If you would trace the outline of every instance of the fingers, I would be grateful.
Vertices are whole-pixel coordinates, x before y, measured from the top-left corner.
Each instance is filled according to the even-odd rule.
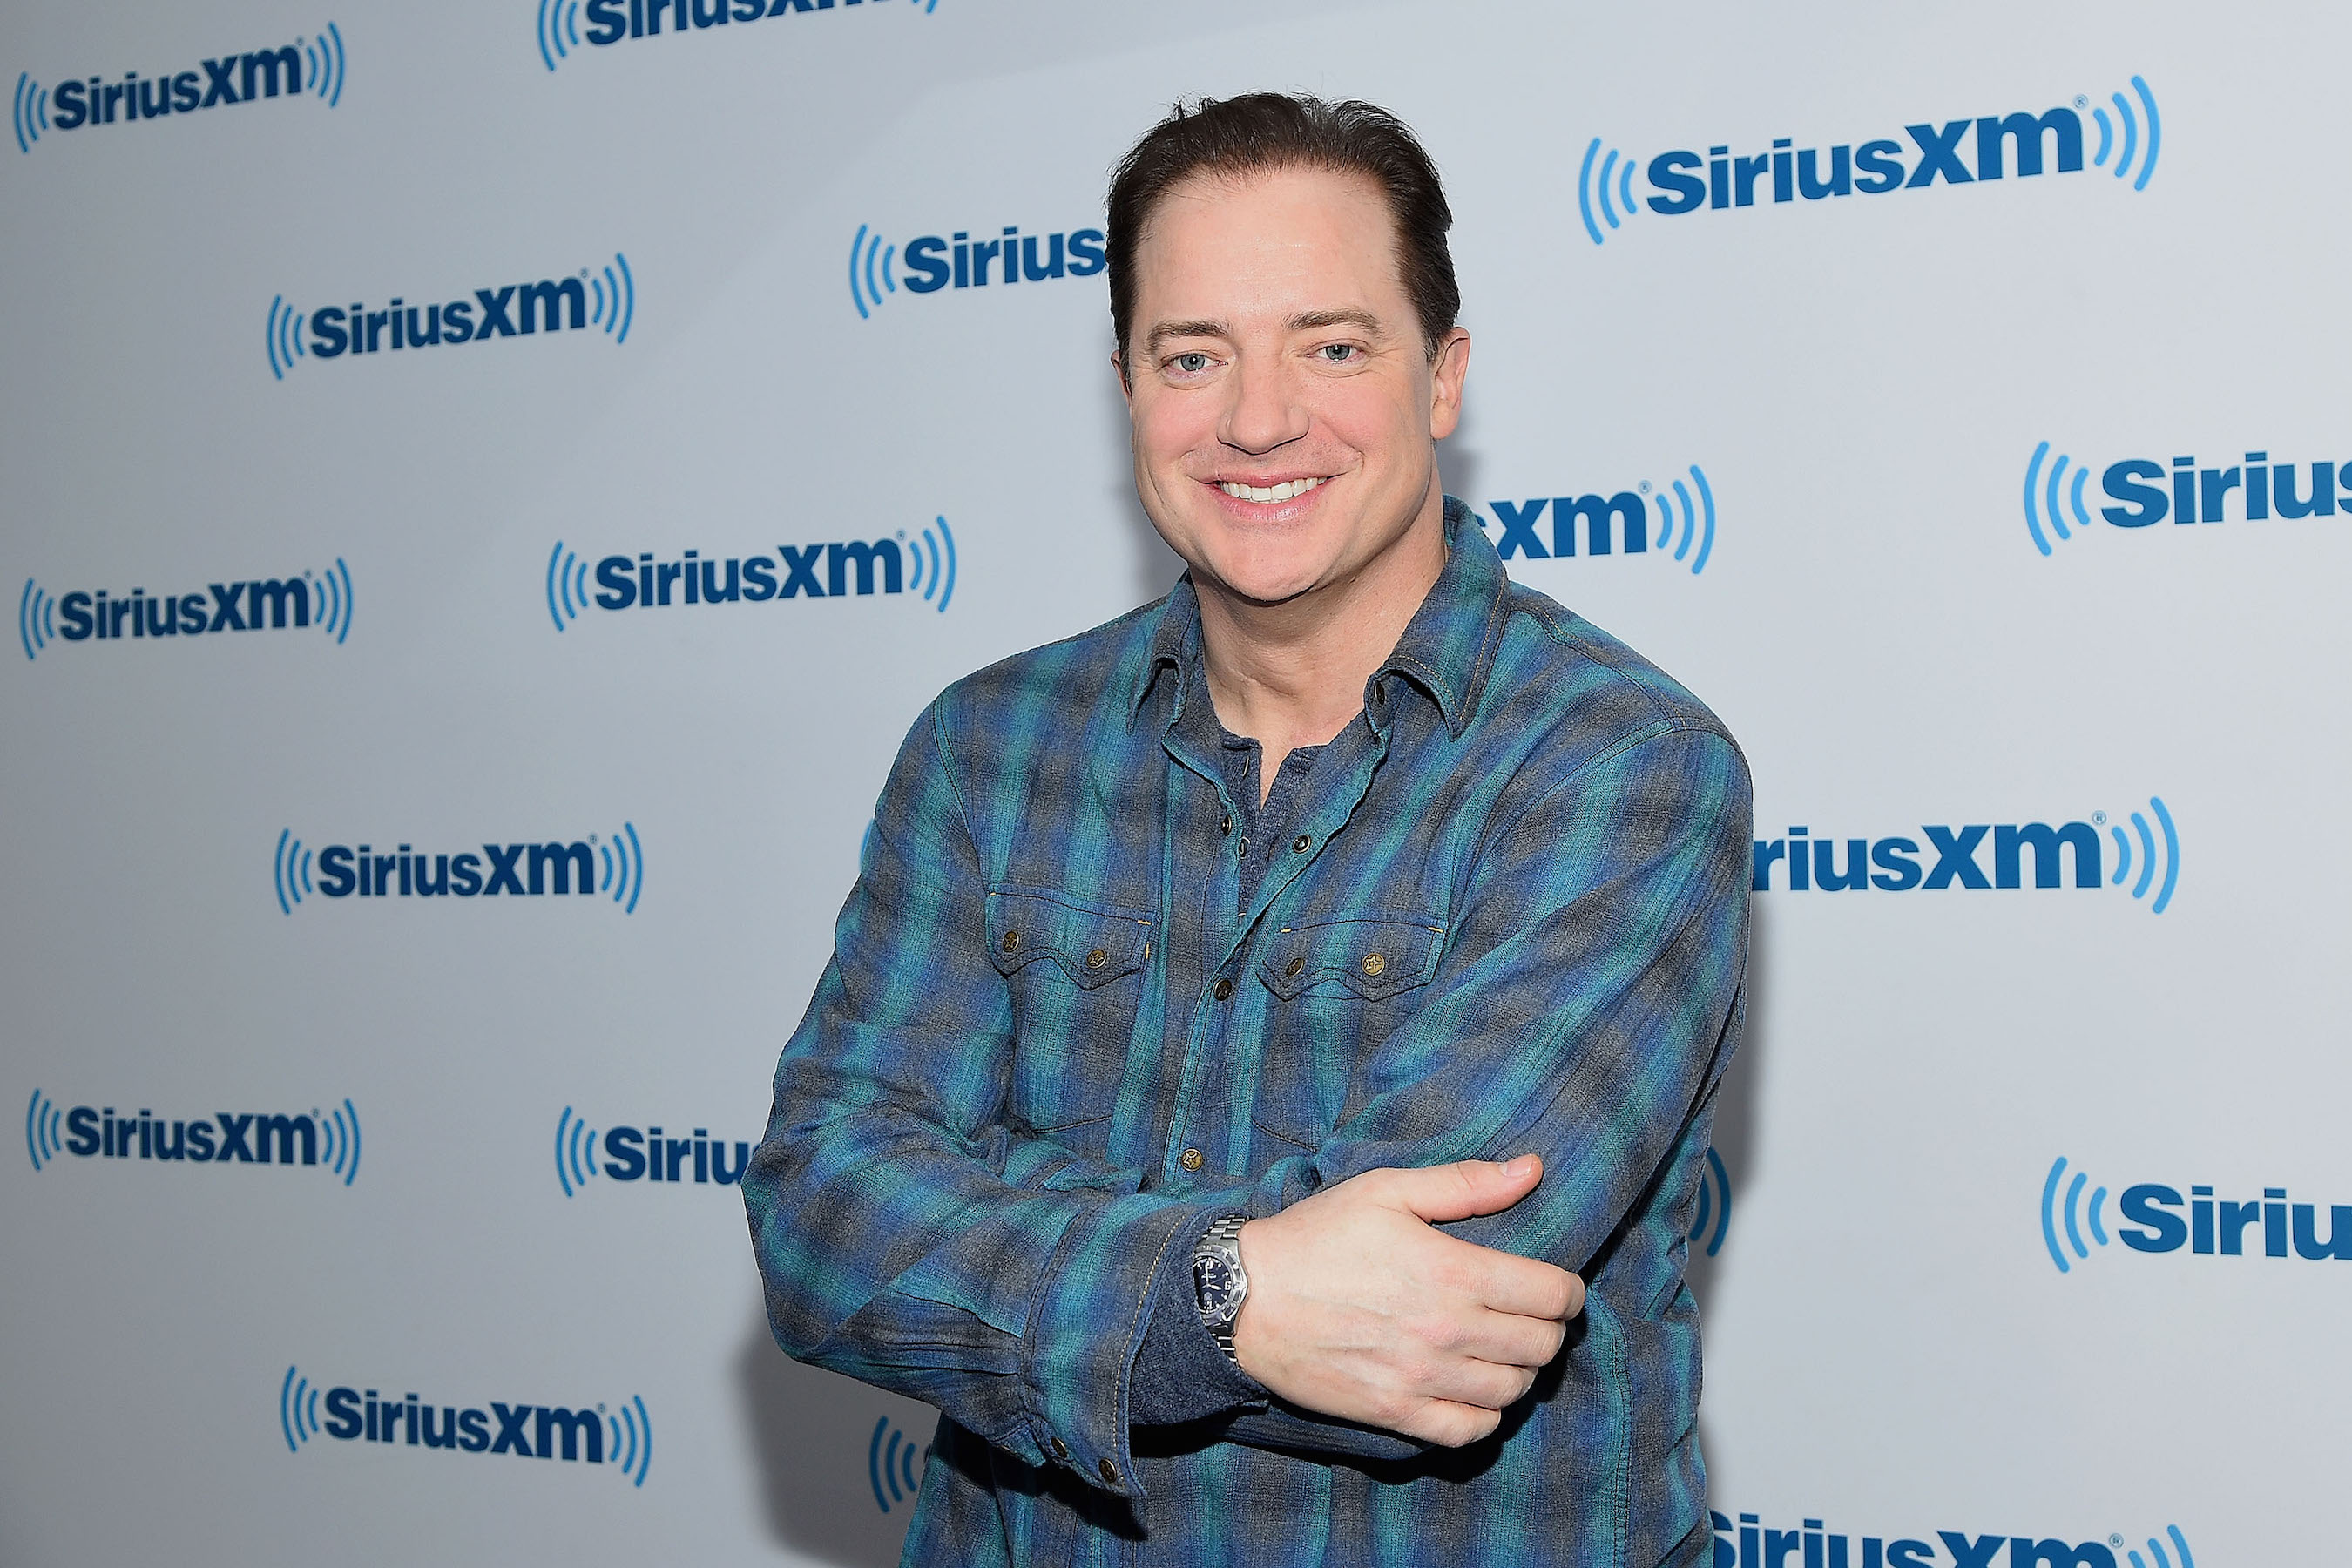
[[[1566,1322],[1582,1311],[1585,1290],[1580,1277],[1543,1261],[1457,1242],[1476,1256],[1455,1263],[1464,1288],[1488,1310],[1530,1318]]]
[[[1549,1364],[1559,1354],[1567,1334],[1566,1325],[1559,1321],[1498,1312],[1481,1313],[1469,1327],[1464,1344],[1464,1352],[1484,1362],[1532,1372]]]
[[[1500,1424],[1500,1414],[1496,1410],[1433,1399],[1400,1420],[1391,1429],[1413,1438],[1448,1447],[1460,1447],[1480,1440],[1493,1433]]]
[[[1395,1203],[1427,1223],[1444,1223],[1502,1212],[1524,1198],[1540,1182],[1541,1158],[1528,1153],[1507,1163],[1463,1161],[1444,1165],[1389,1172],[1388,1194]]]

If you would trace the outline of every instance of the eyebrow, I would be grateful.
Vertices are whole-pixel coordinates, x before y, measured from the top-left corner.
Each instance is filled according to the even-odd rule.
[[[1366,310],[1350,307],[1302,312],[1289,319],[1285,329],[1295,333],[1338,326],[1355,326],[1376,337],[1385,335],[1385,327],[1378,317]],[[1217,320],[1202,319],[1184,321],[1164,321],[1154,324],[1146,337],[1147,352],[1155,355],[1169,340],[1189,338],[1213,338],[1232,341],[1234,334],[1229,322]]]

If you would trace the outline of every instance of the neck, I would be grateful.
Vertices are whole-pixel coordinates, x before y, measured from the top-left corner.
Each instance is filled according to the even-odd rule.
[[[1266,791],[1291,750],[1328,742],[1362,710],[1365,685],[1386,660],[1442,571],[1445,558],[1442,495],[1433,479],[1421,513],[1396,542],[1353,573],[1278,604],[1250,602],[1196,574],[1207,684],[1221,723],[1262,746],[1261,791]]]

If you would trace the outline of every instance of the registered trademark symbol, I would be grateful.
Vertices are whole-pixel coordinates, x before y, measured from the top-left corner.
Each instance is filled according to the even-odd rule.
[[[583,267],[580,271],[580,276],[584,279],[589,276],[589,269]]]
[[[2103,812],[2094,811],[2092,818],[2095,825],[2105,825],[2107,819],[2106,815]]]
[[[1645,479],[1640,482],[1638,488],[1641,493],[1645,494],[1651,493],[1653,488],[1651,482]]]
[[[899,540],[903,541],[907,539],[908,535],[906,530],[902,529],[896,531],[895,537]]]
[[[2118,1533],[2110,1533],[2109,1543],[2114,1546],[2119,1547],[2124,1544],[2124,1538]]]
[[[2078,94],[2074,97],[2074,103],[2077,109],[2086,107],[2089,101],[2086,96]],[[2121,1537],[2116,1537],[2116,1543],[2120,1544]]]

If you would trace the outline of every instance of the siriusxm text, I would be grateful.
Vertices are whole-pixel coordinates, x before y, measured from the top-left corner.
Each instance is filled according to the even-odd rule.
[[[778,546],[775,556],[707,558],[689,549],[677,561],[658,562],[652,552],[608,555],[596,563],[594,604],[608,610],[805,597],[817,598],[903,593],[907,573],[899,542],[887,538],[871,541]]]
[[[2117,1226],[2117,1237],[2126,1247],[2144,1253],[2171,1253],[2187,1245],[2194,1255],[2284,1258],[2292,1255],[2304,1260],[2352,1260],[2352,1205],[2327,1205],[2328,1227],[2324,1237],[2319,1231],[2320,1205],[2291,1202],[2285,1187],[2264,1187],[2258,1200],[2217,1199],[2212,1185],[2191,1184],[2185,1201],[2179,1189],[2164,1184],[2141,1184],[2123,1190],[2118,1205],[2125,1224]],[[2258,1250],[2248,1252],[2248,1231],[2257,1231]]]
[[[303,92],[305,69],[302,51],[297,45],[203,60],[199,69],[168,72],[142,79],[136,71],[127,72],[121,81],[106,81],[99,76],[59,82],[54,89],[54,128],[63,132],[91,125],[154,119]]]
[[[1753,206],[1759,203],[1783,204],[1991,181],[2084,169],[2084,122],[2074,109],[2061,105],[2037,116],[2028,111],[1906,125],[1903,139],[1879,138],[1821,148],[1796,149],[1791,137],[1775,138],[1767,152],[1735,155],[1727,144],[1663,152],[1646,165],[1650,209],[1665,216]]]
[[[2026,887],[2025,866],[2030,858],[2032,888],[2053,889],[2067,885],[2067,862],[2072,861],[2072,885],[2084,889],[2102,887],[2102,842],[2094,826],[2078,820],[2060,825],[1925,825],[1920,831],[1927,846],[1911,837],[1893,836],[1875,839],[1811,837],[1807,826],[1790,826],[1787,837],[1753,840],[1752,890],[1809,890],[2012,889]],[[1979,858],[1990,837],[1991,876]]]
[[[338,1386],[326,1391],[324,1432],[340,1440],[395,1443],[462,1451],[603,1464],[605,1460],[604,1417],[595,1408],[569,1408],[488,1401],[488,1408],[434,1406],[412,1392],[396,1400],[382,1398],[376,1390]]]
[[[603,47],[631,39],[660,36],[666,24],[674,34],[803,13],[858,6],[863,0],[590,0],[584,8],[586,42]]]
[[[596,858],[588,841],[549,841],[541,843],[483,844],[482,853],[424,854],[403,843],[391,854],[375,853],[370,844],[326,846],[318,851],[319,890],[329,898],[525,896],[593,892],[597,889]]]
[[[706,1128],[694,1128],[689,1138],[669,1138],[658,1124],[639,1128],[620,1124],[603,1133],[604,1173],[618,1182],[643,1180],[652,1182],[710,1184],[724,1186],[739,1183],[748,1163],[751,1144],[744,1141],[734,1141],[732,1164],[728,1163],[726,1141],[709,1138]]]
[[[94,1108],[77,1105],[66,1113],[64,1151],[81,1157],[137,1158],[145,1160],[317,1165],[321,1131],[316,1115],[217,1112],[209,1117],[166,1120],[143,1108],[134,1116],[118,1116],[113,1107]]]
[[[309,353],[318,359],[374,353],[587,328],[591,324],[587,287],[579,276],[546,280],[473,289],[473,298],[415,306],[395,296],[381,310],[368,310],[362,301],[318,307],[308,313]]]
[[[1091,277],[1104,270],[1106,237],[1101,230],[1089,227],[1042,236],[1021,234],[1017,226],[1005,226],[996,237],[973,240],[967,231],[954,231],[950,237],[925,236],[908,241],[899,258],[908,273],[904,285],[915,293],[931,293],[950,287],[960,289],[989,287],[992,276],[1003,286],[1068,277]]]
[[[138,586],[128,595],[113,595],[103,590],[68,592],[57,601],[61,637],[68,641],[174,636],[307,626],[312,625],[314,592],[320,596],[320,614],[324,615],[326,588],[310,581],[308,573],[290,578],[210,584],[205,591],[152,596]]]
[[[1647,552],[1647,502],[1633,491],[1620,491],[1605,498],[1598,494],[1534,499],[1517,503],[1501,500],[1486,503],[1502,528],[1496,552],[1506,561],[1519,556],[1536,559],[1575,556],[1580,520],[1587,554],[1612,554],[1612,534],[1627,553]],[[1550,521],[1548,535],[1536,531],[1548,508]]]
[[[2151,458],[2128,458],[2110,464],[2102,474],[2102,489],[2116,504],[2103,508],[2100,514],[2116,527],[2138,528],[2170,520],[2182,524],[2222,522],[2232,517],[2245,521],[2333,516],[2337,511],[2337,463],[2331,461],[2310,462],[2307,480],[2300,478],[2296,463],[2272,463],[2266,450],[2248,450],[2239,465],[2200,468],[2195,456],[2174,456],[2168,467]]]
[[[1737,1528],[1721,1511],[1712,1514],[1715,1534],[1713,1568],[2118,1568],[2117,1552],[2105,1541],[2070,1542],[2062,1538],[2005,1532],[1975,1533],[1943,1529],[1914,1538],[1854,1537],[1829,1531],[1822,1519],[1803,1519],[1798,1528],[1774,1528],[1762,1522],[1758,1513],[1741,1513]]]

